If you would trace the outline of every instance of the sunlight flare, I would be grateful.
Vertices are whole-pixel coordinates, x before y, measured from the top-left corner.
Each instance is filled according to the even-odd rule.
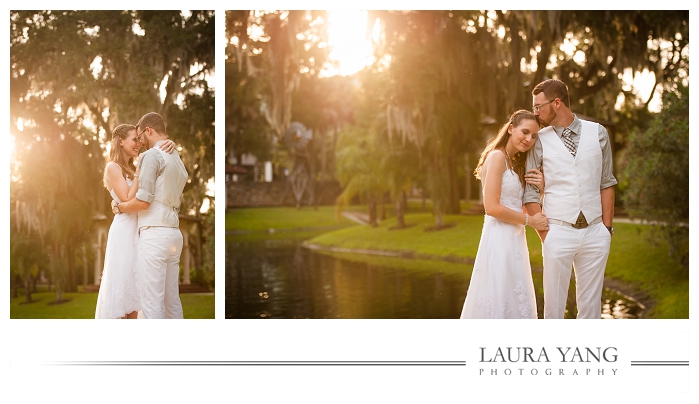
[[[328,26],[328,40],[331,50],[329,56],[330,60],[337,62],[338,66],[333,66],[325,70],[323,75],[327,76],[340,75],[351,75],[361,70],[370,63],[373,57],[373,50],[371,38],[367,38],[366,32],[367,18],[367,11],[351,10],[334,11],[330,10],[328,14],[329,25]]]

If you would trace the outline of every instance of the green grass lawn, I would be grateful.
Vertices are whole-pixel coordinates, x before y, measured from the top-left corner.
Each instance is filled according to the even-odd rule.
[[[241,208],[235,209],[229,209],[226,213],[226,222],[225,227],[226,231],[251,232],[268,232],[271,228],[276,232],[281,230],[317,228],[324,227],[349,227],[357,224],[341,216],[338,221],[335,206],[319,206],[317,211],[312,207],[304,206],[298,210],[294,207]],[[422,213],[422,202],[414,200],[408,200],[407,213]],[[345,207],[342,211],[368,213],[367,205],[351,205]],[[394,204],[384,204],[386,219],[395,218]],[[431,216],[432,202],[427,199],[426,204],[427,214]],[[466,210],[472,204],[461,201],[461,209]],[[377,215],[381,214],[380,207],[377,211]]]
[[[292,207],[253,208],[235,209],[229,209],[226,213],[226,220],[225,227],[226,231],[246,231],[250,232],[286,229],[329,227],[344,227],[354,225],[355,223],[341,216],[337,221],[335,209],[333,206],[320,206],[317,211],[312,207],[305,206],[298,210]]]
[[[606,271],[606,277],[623,285],[632,295],[640,298],[651,306],[643,316],[649,318],[689,318],[689,281],[688,270],[678,263],[671,261],[667,254],[667,247],[662,243],[648,244],[650,226],[615,222],[615,234],[612,241],[611,252]],[[310,243],[328,247],[388,251],[412,254],[415,258],[465,260],[475,258],[483,222],[483,216],[445,216],[445,223],[456,226],[436,232],[424,231],[435,224],[432,214],[411,214],[406,217],[406,224],[411,227],[400,230],[388,230],[395,225],[395,220],[387,220],[375,228],[364,226],[356,226],[328,232],[309,240]],[[528,227],[527,238],[532,266],[537,269],[542,267],[541,244],[534,230]]]
[[[28,304],[24,303],[25,299],[23,288],[19,290],[19,297],[10,299],[10,319],[94,319],[97,293],[64,293],[64,299],[71,301],[59,304],[49,304],[55,300],[55,293],[47,291],[45,287],[38,287],[38,292],[32,294],[33,303]],[[180,295],[185,319],[213,319],[215,314],[214,294],[191,294],[185,293]]]
[[[433,204],[431,199],[425,200],[424,212],[423,209],[422,201],[418,199],[408,199],[405,214],[422,213],[432,213]],[[366,213],[368,212],[368,208],[366,204],[358,204],[344,207],[345,210]],[[384,209],[386,214],[386,218],[391,218],[395,217],[395,205],[391,203],[384,204]],[[474,203],[461,200],[460,203],[460,209],[462,212],[468,209]],[[377,209],[377,214],[380,215],[381,208],[380,205]]]
[[[456,226],[445,230],[428,232],[424,229],[434,226],[434,218],[431,213],[423,214],[416,214],[406,215],[406,225],[411,227],[400,230],[387,230],[397,224],[393,218],[379,224],[378,228],[372,228],[368,226],[358,226],[337,230],[323,234],[309,241],[315,244],[355,249],[366,249],[404,253],[412,253],[415,257],[424,258],[442,258],[449,257],[466,260],[475,257],[483,221],[482,217],[461,215],[445,216],[445,224],[455,224]]]

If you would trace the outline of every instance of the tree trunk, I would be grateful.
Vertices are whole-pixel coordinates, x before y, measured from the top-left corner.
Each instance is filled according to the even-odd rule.
[[[310,198],[309,202],[309,206],[314,206],[317,211],[317,205],[315,201],[316,197],[317,179],[317,172],[316,165],[317,162],[315,146],[315,141],[311,140],[308,145],[308,159],[309,173],[308,190]]]
[[[385,221],[386,219],[386,214],[384,193],[382,193],[380,194],[380,198],[379,200],[381,212],[380,221]]]
[[[453,151],[450,150],[448,158],[448,164],[446,172],[449,177],[449,203],[447,213],[452,214],[461,214],[460,203],[460,197],[457,164],[457,159]]]
[[[470,154],[466,152],[464,164],[466,176],[465,191],[465,198],[467,202],[472,199],[472,189],[471,182],[472,180],[470,164]]]
[[[17,298],[18,296],[18,291],[19,287],[21,284],[22,283],[21,278],[18,274],[15,274],[15,275],[12,286],[13,291],[12,296],[12,298]]]
[[[435,228],[438,229],[444,226],[443,213],[442,206],[442,202],[438,200],[433,200],[434,206],[435,224]]]
[[[67,239],[65,249],[66,249],[65,256],[68,269],[68,275],[66,285],[66,291],[74,293],[77,292],[77,278],[74,252],[73,245],[72,241],[68,240]]]
[[[57,279],[55,286],[55,290],[56,302],[59,303],[63,301],[63,288],[60,281],[58,280]]]
[[[88,284],[88,273],[89,275],[88,267],[86,247],[85,243],[83,243],[81,247],[82,252],[83,270],[83,280],[82,284],[85,288]]]
[[[542,42],[540,47],[541,51],[537,54],[537,69],[531,82],[531,86],[530,91],[539,83],[543,80],[547,71],[547,67],[550,57],[554,38],[553,37],[547,16],[552,11],[541,11],[542,18],[541,20],[543,24],[539,31],[539,38]],[[533,11],[536,13],[539,11]]]
[[[369,211],[369,224],[373,227],[377,227],[377,218],[376,199],[374,195],[370,194],[369,197],[368,205]]]
[[[325,131],[320,132],[320,140],[321,162],[321,173],[320,178],[321,182],[326,181],[326,165],[327,161],[326,156],[326,144],[327,130],[323,130]]]
[[[60,248],[58,240],[54,240],[54,246],[51,264],[53,269],[52,273],[54,280],[55,288],[55,302],[63,302],[63,289],[64,285],[63,278],[65,274],[62,272],[66,269],[63,266],[63,257],[64,249]]]
[[[335,179],[334,175],[335,175],[337,169],[335,155],[336,157],[336,149],[338,134],[338,129],[336,126],[333,130],[332,145],[332,147],[330,155],[332,158],[332,163],[330,167],[329,167],[331,175],[331,179]]]
[[[202,216],[198,213],[199,218],[202,219],[197,225],[196,255],[195,260],[197,278],[202,286],[208,286],[204,280],[203,261],[202,250],[203,236],[203,232],[202,225],[206,221],[200,217]]]
[[[30,283],[31,275],[29,275],[25,280],[25,301],[26,303],[30,303],[32,302],[31,287]]]
[[[405,228],[404,215],[403,199],[402,195],[398,195],[395,199],[395,210],[397,222],[397,227],[400,228]]]

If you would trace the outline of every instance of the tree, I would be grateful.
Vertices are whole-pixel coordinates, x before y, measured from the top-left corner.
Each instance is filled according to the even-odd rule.
[[[41,241],[36,232],[16,232],[14,236],[10,238],[10,270],[11,282],[13,290],[13,298],[18,297],[17,289],[21,286],[24,286],[25,298],[25,302],[29,303],[33,301],[32,294],[35,290],[35,281],[39,276],[39,266],[45,266],[45,256],[36,252],[42,250]],[[17,231],[20,222],[15,214],[10,217],[10,225],[13,232]]]
[[[237,161],[241,161],[242,155],[250,153],[263,160],[270,158],[273,142],[273,132],[266,121],[262,109],[261,95],[263,78],[256,74],[256,69],[253,60],[258,57],[254,52],[250,52],[247,44],[250,40],[248,35],[250,10],[232,10],[226,12],[226,33],[227,37],[225,73],[226,77],[226,148],[227,162],[229,153],[234,153]]]
[[[482,114],[494,110],[492,92],[496,79],[489,72],[496,66],[491,66],[490,59],[484,59],[481,55],[495,49],[496,39],[484,29],[468,32],[464,29],[470,22],[478,20],[479,13],[464,11],[413,11],[409,12],[377,12],[374,17],[382,21],[386,39],[382,43],[379,52],[390,55],[391,61],[387,71],[390,78],[385,97],[387,126],[389,138],[398,137],[403,144],[407,141],[415,145],[420,156],[420,164],[427,172],[428,186],[433,202],[436,229],[444,226],[443,215],[460,213],[460,191],[457,167],[461,166],[465,154],[470,148],[469,138],[481,137],[477,130]]]
[[[77,276],[73,251],[89,236],[97,197],[96,193],[76,192],[76,190],[94,190],[100,180],[99,171],[89,156],[90,145],[79,144],[73,137],[55,138],[50,137],[40,138],[17,149],[15,162],[21,162],[16,171],[18,178],[11,186],[12,196],[15,202],[11,211],[17,218],[17,227],[11,230],[20,237],[39,236],[43,252],[52,259],[62,257],[51,272],[52,280],[57,285],[57,301],[61,300],[60,293],[64,290],[72,292],[77,290],[76,280]]]
[[[369,225],[377,227],[377,204],[381,196],[387,189],[383,176],[379,174],[381,169],[382,152],[376,148],[366,128],[355,126],[347,126],[341,131],[338,143],[338,153],[337,157],[338,169],[338,178],[344,190],[337,199],[337,213],[341,211],[344,205],[348,205],[355,196],[364,196],[368,204],[369,218]]]
[[[321,79],[320,75],[327,59],[326,11],[284,10],[268,11],[252,10],[226,12],[226,29],[228,38],[226,71],[228,83],[237,83],[227,86],[227,93],[232,96],[226,103],[227,152],[235,154],[236,160],[240,161],[243,154],[251,153],[259,159],[271,159],[277,168],[284,167],[290,169],[292,178],[298,170],[308,173],[308,185],[304,188],[314,200],[318,177],[317,161],[319,156],[321,177],[326,173],[328,148],[334,151],[335,138],[329,146],[326,140],[329,130],[336,132],[345,114],[342,108],[329,101],[332,97],[330,89],[338,87],[333,80]],[[282,141],[293,120],[313,130],[314,138],[309,144],[304,158],[291,157],[297,155]],[[303,168],[294,165],[305,161]]]
[[[302,122],[307,127],[313,129],[316,146],[315,148],[320,154],[319,158],[320,162],[319,179],[334,178],[334,170],[329,169],[335,161],[331,160],[335,155],[335,149],[337,142],[337,134],[341,127],[352,122],[356,103],[355,100],[348,100],[348,96],[354,93],[353,88],[353,77],[334,76],[321,78],[317,76],[305,75],[301,77],[299,89],[293,94],[292,116],[294,121]],[[332,133],[332,139],[327,139]]]
[[[233,49],[227,53],[232,56],[239,72],[245,71],[249,77],[258,78],[259,91],[260,109],[266,121],[276,135],[281,138],[291,121],[292,95],[299,87],[299,80],[302,75],[317,76],[326,60],[327,37],[324,24],[326,19],[325,11],[303,11],[299,10],[262,12],[264,11],[229,11],[226,16],[229,44]]]
[[[436,224],[440,226],[442,213],[458,213],[459,191],[457,177],[465,155],[480,150],[486,143],[478,127],[484,119],[497,121],[515,108],[529,107],[532,87],[545,78],[559,78],[568,84],[574,111],[610,121],[615,119],[617,97],[622,91],[623,73],[647,70],[655,74],[657,85],[677,86],[677,77],[688,77],[688,65],[684,60],[688,43],[688,13],[684,11],[651,12],[577,11],[375,11],[370,13],[370,21],[380,20],[383,35],[378,47],[378,63],[391,77],[385,96],[389,135],[398,134],[400,140],[414,142],[424,159],[430,193],[434,200]],[[626,133],[616,133],[613,140],[615,153],[624,147]],[[648,106],[651,98],[642,101]]]
[[[89,238],[94,213],[109,213],[109,197],[101,185],[104,156],[112,128],[121,123],[134,123],[147,111],[158,111],[168,123],[168,133],[182,148],[183,161],[192,177],[188,185],[182,210],[197,212],[201,206],[204,184],[214,177],[213,93],[206,81],[214,71],[214,11],[72,11],[11,11],[10,16],[10,95],[11,131],[15,136],[17,155],[12,163],[14,208],[26,230],[38,233],[42,237],[44,253],[51,254],[55,282],[65,278],[65,291],[75,291],[77,280],[75,250]],[[61,291],[57,289],[57,301]]]
[[[668,91],[663,94],[663,109],[652,122],[648,130],[633,132],[626,152],[627,166],[623,174],[629,186],[624,197],[625,206],[632,215],[648,221],[653,221],[659,224],[658,228],[668,242],[670,255],[687,265],[689,256],[688,246],[689,226],[689,87],[679,84],[677,92]]]
[[[380,166],[380,175],[385,178],[385,181],[395,207],[396,219],[397,221],[396,228],[403,228],[406,226],[404,217],[406,209],[405,202],[405,194],[410,191],[413,183],[419,175],[419,168],[414,163],[416,160],[416,150],[412,147],[408,146],[404,147],[393,144],[388,146],[381,159]]]

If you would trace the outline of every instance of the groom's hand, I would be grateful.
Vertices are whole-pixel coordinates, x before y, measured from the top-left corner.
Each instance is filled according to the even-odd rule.
[[[525,204],[525,208],[526,212],[530,215],[530,217],[534,216],[537,214],[542,212],[542,210],[540,204],[535,202],[530,202]],[[545,240],[548,230],[536,230],[542,242],[542,244]]]

